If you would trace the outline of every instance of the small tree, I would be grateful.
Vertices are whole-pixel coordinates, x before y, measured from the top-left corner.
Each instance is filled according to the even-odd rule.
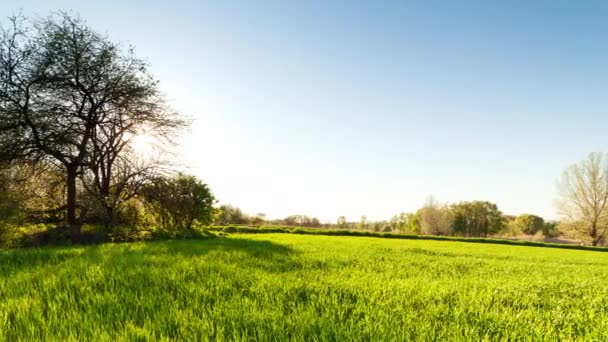
[[[407,228],[408,232],[418,234],[420,233],[420,223],[418,215],[414,213],[408,213],[407,216]]]
[[[564,172],[558,184],[560,196],[558,200],[559,211],[566,221],[566,225],[590,239],[593,246],[598,245],[606,236],[608,229],[608,155],[603,153],[591,153],[588,158],[567,168]]]
[[[250,219],[248,215],[244,214],[240,208],[231,205],[223,204],[218,208],[216,216],[213,224],[219,225],[238,224],[245,224],[249,223]]]
[[[297,214],[299,215],[291,215],[283,219],[283,224],[290,226],[309,227],[320,227],[321,225],[319,219],[314,217],[310,217],[306,215],[301,215]]]
[[[389,222],[389,225],[395,230],[399,232],[403,232],[407,229],[408,219],[407,214],[405,213],[400,213],[400,214],[393,216]]]
[[[535,215],[529,214],[522,214],[515,219],[512,223],[516,230],[520,231],[525,234],[532,235],[536,234],[537,232],[542,231],[544,226],[545,226],[545,222],[543,218]]]
[[[257,213],[255,216],[251,217],[250,222],[253,225],[259,225],[264,224],[265,221],[266,223],[266,214],[264,213]]]
[[[368,227],[369,223],[367,218],[364,214],[363,217],[362,215],[358,224],[358,229],[362,230],[366,230]]]
[[[186,175],[179,173],[175,177],[169,178],[158,178],[144,188],[142,192],[146,201],[152,212],[158,219],[161,225],[166,229],[179,230],[191,230],[195,221],[204,224],[210,224],[213,220],[215,199],[208,186],[197,179],[193,176]]]
[[[416,215],[419,219],[420,231],[422,234],[439,235],[450,235],[452,231],[453,216],[447,205],[440,205],[432,195],[427,200],[424,206],[417,211]]]
[[[559,228],[559,222],[557,221],[546,221],[544,225],[542,230],[544,235],[547,237],[557,237],[559,234],[558,226]]]
[[[347,221],[345,216],[340,216],[337,221],[337,227],[340,228],[346,228],[347,226]]]

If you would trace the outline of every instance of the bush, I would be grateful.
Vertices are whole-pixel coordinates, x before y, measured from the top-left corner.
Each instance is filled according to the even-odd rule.
[[[174,177],[170,178],[162,177],[157,178],[149,185],[145,187],[142,192],[146,203],[149,208],[152,215],[156,217],[157,221],[163,229],[170,230],[191,230],[195,224],[210,224],[213,220],[215,211],[213,207],[215,199],[208,186],[195,178],[194,176],[190,176],[179,173]]]
[[[512,223],[515,228],[523,233],[527,235],[533,235],[542,230],[545,225],[544,219],[540,217],[535,215],[529,214],[522,214],[515,219]]]
[[[0,195],[0,246],[12,246],[18,238],[19,234],[17,230],[18,225],[23,219],[24,215],[17,200],[7,192],[2,192]]]
[[[228,227],[224,227],[223,230],[226,233],[236,233],[238,230],[238,228],[233,226],[226,226]]]
[[[550,222],[545,222],[545,223],[542,229],[544,236],[549,237],[556,237],[560,235],[560,232],[558,228],[559,227],[559,223],[555,221],[548,221]]]

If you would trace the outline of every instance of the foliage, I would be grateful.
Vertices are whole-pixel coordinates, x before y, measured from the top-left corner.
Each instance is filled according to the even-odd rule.
[[[431,195],[427,200],[424,206],[416,212],[416,216],[418,219],[421,234],[440,235],[451,235],[453,230],[452,226],[454,218],[450,209],[447,205],[440,205]]]
[[[600,153],[591,153],[588,158],[567,168],[562,175],[559,185],[560,197],[558,202],[560,211],[570,228],[586,236],[593,245],[597,245],[605,239],[608,232],[608,154]]]
[[[393,227],[391,227],[390,223],[386,221],[370,221],[367,225],[367,229],[374,232],[389,232],[393,231]]]
[[[264,213],[257,213],[255,216],[251,217],[250,218],[250,224],[255,225],[260,225],[265,223],[266,221],[266,214]]]
[[[315,217],[311,217],[304,215],[292,215],[287,217],[282,220],[282,224],[291,226],[314,227],[320,227],[321,225],[319,219]]]
[[[219,207],[216,213],[216,218],[215,216],[214,224],[218,225],[241,224],[247,224],[250,220],[249,216],[243,213],[240,208],[233,206],[224,204]]]
[[[15,224],[20,223],[23,217],[22,203],[15,193],[10,192],[10,178],[5,171],[7,169],[0,169],[0,246],[10,246],[11,242],[14,238],[13,235],[15,228]]]
[[[30,163],[42,162],[54,165],[63,172],[66,192],[66,218],[70,226],[77,227],[78,177],[93,172],[93,182],[107,209],[115,205],[126,186],[140,172],[115,167],[130,164],[131,158],[122,158],[128,150],[129,138],[145,125],[158,132],[167,132],[172,128],[181,127],[182,121],[176,118],[174,113],[165,107],[156,81],[149,75],[147,62],[134,56],[132,49],[126,50],[90,28],[80,18],[64,13],[32,21],[18,16],[12,18],[1,28],[0,40],[0,159]],[[116,183],[118,175],[128,177]]]
[[[384,232],[392,232],[392,227],[388,225],[384,225],[386,226],[382,227],[381,231]]]
[[[19,205],[19,202],[8,193],[0,190],[0,247],[7,246],[12,246],[12,242],[15,238],[14,236],[16,227],[21,220],[23,214]]]
[[[195,222],[202,224],[210,224],[213,220],[215,212],[213,206],[216,200],[207,185],[198,180],[193,176],[185,175],[179,172],[176,176],[169,178],[170,177],[157,178],[152,182],[143,188],[142,192],[146,202],[152,209],[151,211],[157,218],[159,223],[164,229],[173,230],[191,230]]]
[[[64,180],[61,171],[50,164],[40,162],[35,164],[29,164],[13,163],[9,165],[5,165],[0,172],[2,180],[2,191],[15,202],[17,202],[23,218],[33,223],[44,223],[60,221],[66,215],[63,215],[65,208],[60,205],[63,201],[65,194]]]
[[[512,223],[517,230],[522,232],[523,234],[532,235],[536,234],[538,231],[542,232],[545,226],[545,222],[543,218],[535,215],[529,214],[522,214],[517,217]]]
[[[411,213],[400,213],[400,214],[393,216],[389,222],[389,225],[396,231],[402,233],[419,233],[419,224],[418,215]]]
[[[261,234],[195,241],[173,241],[101,245],[89,247],[48,248],[0,252],[0,318],[0,340],[71,340],[75,339],[103,341],[114,340],[369,340],[607,340],[605,280],[600,275],[608,272],[608,254],[588,252],[422,240],[400,240],[344,237]]]
[[[543,235],[547,237],[555,237],[559,236],[559,222],[557,221],[548,221],[547,223],[546,221],[542,229]]]
[[[503,228],[504,224],[502,213],[500,212],[495,204],[485,201],[474,201],[470,202],[462,202],[452,205],[451,209],[454,216],[454,231],[456,235],[469,236],[486,237],[490,234],[497,233]]]
[[[358,229],[362,230],[366,230],[368,228],[369,222],[366,216],[364,214],[363,217],[362,215],[358,224]]]

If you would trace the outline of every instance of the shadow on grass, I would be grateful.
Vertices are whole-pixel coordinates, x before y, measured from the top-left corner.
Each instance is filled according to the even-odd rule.
[[[16,250],[0,251],[0,277],[8,276],[16,273],[30,270],[34,268],[46,266],[55,266],[81,256],[82,252],[74,248],[73,249],[59,248],[46,248],[44,249],[32,249]]]
[[[250,265],[259,265],[264,267],[285,265],[289,264],[290,254],[295,253],[291,248],[270,241],[241,238],[215,238],[206,240],[172,240],[131,243],[107,244],[88,246],[30,249],[6,251],[0,251],[0,277],[5,277],[37,268],[50,267],[66,267],[75,266],[74,263],[83,263],[91,265],[108,264],[127,264],[135,267],[155,264],[162,265],[170,265],[173,260],[172,256],[178,256],[183,259],[196,258],[212,253],[216,254],[220,258],[230,261],[239,260]]]
[[[219,238],[203,241],[185,240],[159,241],[151,242],[145,244],[145,250],[148,252],[171,254],[179,254],[185,256],[201,256],[213,251],[241,251],[251,256],[261,258],[266,258],[293,253],[293,251],[290,247],[265,240],[252,240],[245,238]]]
[[[145,243],[125,245],[125,249],[108,254],[108,249],[100,248],[94,248],[89,252],[98,254],[106,264],[122,265],[127,268],[131,265],[138,265],[143,268],[148,267],[172,267],[176,263],[201,263],[201,258],[205,258],[202,264],[221,266],[237,265],[241,268],[262,270],[268,272],[288,272],[302,267],[292,255],[296,252],[289,247],[266,240],[251,240],[244,237],[237,238],[220,238],[202,241],[185,240],[159,241]]]

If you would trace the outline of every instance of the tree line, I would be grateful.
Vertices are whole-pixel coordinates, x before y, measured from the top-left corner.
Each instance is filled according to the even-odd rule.
[[[523,214],[518,216],[504,215],[495,204],[485,201],[471,201],[452,204],[440,204],[431,196],[422,207],[413,213],[400,213],[387,220],[372,221],[363,216],[358,221],[348,221],[346,217],[340,216],[335,223],[321,223],[319,219],[304,215],[291,215],[283,219],[265,220],[265,215],[261,214],[251,216],[244,213],[238,208],[230,205],[221,205],[218,209],[217,215],[214,221],[214,225],[272,225],[302,227],[365,230],[380,232],[394,232],[398,233],[474,237],[484,237],[500,235],[514,236],[539,234],[549,237],[557,236],[557,223],[552,221],[546,222],[542,217],[531,214]]]
[[[414,234],[445,235],[472,237],[534,235],[550,238],[561,237],[567,239],[573,239],[596,246],[605,244],[608,233],[608,153],[591,153],[584,159],[566,168],[558,181],[556,202],[561,219],[557,221],[545,221],[542,217],[531,214],[523,214],[518,216],[506,215],[501,212],[496,204],[486,201],[467,201],[451,204],[441,204],[431,196],[422,207],[413,213],[401,213],[383,221],[369,221],[364,215],[357,221],[348,221],[344,216],[340,216],[335,223],[319,223],[318,219],[300,215],[292,216],[283,220],[276,220],[270,223],[289,225],[296,225],[291,218],[299,217],[301,222],[307,222],[309,227],[317,227],[343,229],[355,229]],[[263,222],[259,220],[255,222],[247,219],[247,215],[242,214],[238,208],[224,206],[228,211],[240,213],[239,220],[230,220],[230,216],[225,216],[215,224],[258,224]]]

